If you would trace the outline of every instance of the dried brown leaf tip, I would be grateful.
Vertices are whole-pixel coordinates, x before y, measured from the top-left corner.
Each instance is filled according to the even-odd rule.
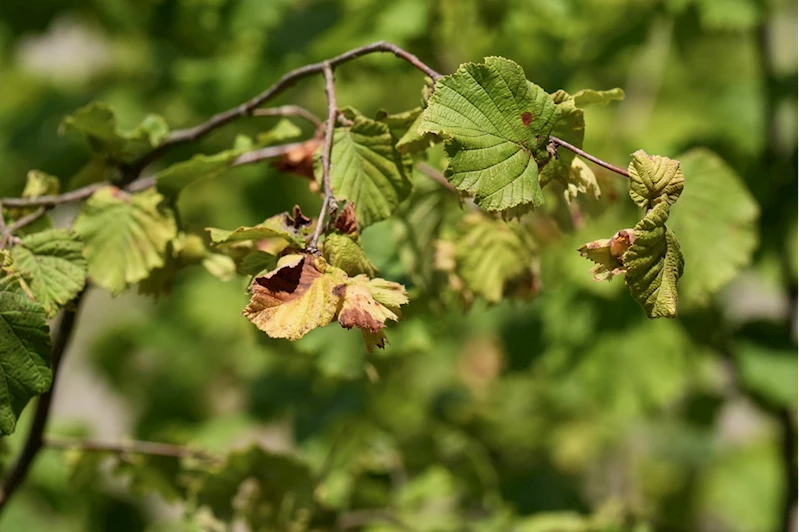
[[[408,301],[405,289],[402,285],[381,279],[370,279],[364,275],[359,275],[350,279],[346,286],[337,288],[343,297],[343,302],[338,315],[338,320],[341,325],[348,329],[355,327],[361,328],[368,352],[372,352],[375,347],[385,348],[386,339],[383,329],[386,325],[387,320],[398,321],[400,314],[399,307]]]
[[[598,281],[611,280],[614,276],[624,272],[625,268],[622,259],[622,255],[630,248],[635,238],[633,229],[625,229],[618,232],[610,239],[603,239],[587,243],[579,248],[578,250],[582,256],[592,261],[596,264],[590,271],[594,274],[594,279]]]
[[[347,276],[339,269],[328,269],[324,260],[310,255],[287,255],[281,259],[277,268],[268,274],[255,279],[251,286],[252,297],[243,314],[260,329],[273,338],[299,339],[313,329],[329,324],[335,316],[341,299],[335,288],[346,282]]]
[[[322,139],[315,137],[302,143],[284,154],[272,163],[274,168],[281,172],[293,174],[313,180],[315,179],[314,170],[314,155],[322,144]]]
[[[300,205],[295,205],[292,210],[291,214],[286,213],[285,216],[286,224],[289,226],[299,230],[300,229],[307,227],[311,225],[312,220],[304,215],[301,211]]]
[[[335,224],[335,228],[342,233],[349,235],[351,235],[357,239],[359,235],[359,228],[355,213],[354,203],[348,202],[337,218]]]

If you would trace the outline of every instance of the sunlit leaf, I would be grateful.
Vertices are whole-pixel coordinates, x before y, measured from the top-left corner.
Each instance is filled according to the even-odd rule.
[[[489,56],[484,64],[469,63],[462,65],[455,74],[439,79],[425,111],[420,130],[444,136],[449,162],[445,176],[457,189],[473,195],[478,206],[488,211],[504,211],[522,206],[527,209],[543,204],[543,197],[539,182],[539,165],[543,166],[549,159],[547,148],[550,133],[557,122],[561,111],[550,96],[538,86],[528,82],[520,66],[506,59]]]
[[[74,224],[74,229],[85,241],[84,255],[88,261],[90,278],[114,294],[119,294],[129,286],[147,277],[149,272],[164,265],[167,245],[177,234],[176,224],[171,211],[162,207],[163,197],[153,189],[131,195],[113,187],[106,187],[99,190],[85,203]]]
[[[411,193],[411,183],[402,158],[395,148],[389,127],[385,124],[357,115],[353,115],[353,125],[345,127],[337,127],[334,134],[334,141],[331,158],[331,184],[336,200],[350,200],[354,205],[357,218],[362,228],[366,227],[391,216],[400,204]],[[317,170],[317,179],[321,177],[321,166]]]
[[[631,294],[642,306],[650,318],[666,317],[672,318],[677,316],[677,282],[683,273],[684,261],[678,240],[673,231],[665,226],[669,216],[669,203],[660,202],[635,226],[633,243],[622,258],[627,271],[626,280]]]
[[[353,238],[347,235],[337,233],[333,233],[326,236],[323,246],[323,255],[330,265],[344,270],[350,276],[362,274],[372,277],[377,273],[377,269],[369,260],[360,244]]]
[[[651,156],[642,150],[638,150],[634,154],[628,170],[630,174],[630,196],[639,207],[648,209],[662,202],[673,205],[682,193],[684,186],[684,178],[679,161],[660,156]]]
[[[336,288],[346,282],[347,276],[342,270],[328,267],[323,259],[307,255],[286,255],[278,264],[278,268],[263,276],[255,278],[250,288],[252,295],[249,305],[244,309],[244,315],[260,329],[273,338],[286,338],[292,340],[297,340],[315,328],[329,324],[335,316],[342,294]]]
[[[269,238],[281,238],[290,244],[300,248],[305,248],[305,238],[311,223],[309,219],[301,216],[293,216],[285,213],[270,217],[260,224],[250,227],[240,227],[232,231],[214,228],[206,228],[214,245],[223,245],[239,242]]]
[[[72,300],[84,288],[87,272],[87,263],[82,254],[83,245],[79,237],[70,231],[61,229],[52,229],[30,235],[22,238],[21,243],[12,248],[11,253],[15,268],[25,280],[37,302],[41,304],[48,317],[52,317],[60,307]]]

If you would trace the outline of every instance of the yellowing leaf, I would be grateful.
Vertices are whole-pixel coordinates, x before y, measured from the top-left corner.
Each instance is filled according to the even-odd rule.
[[[164,198],[153,189],[131,195],[115,187],[106,187],[99,190],[85,203],[74,224],[74,230],[85,240],[84,255],[88,261],[90,278],[114,294],[119,294],[129,286],[146,278],[152,270],[164,266],[167,244],[178,234],[172,211],[161,207]]]
[[[651,156],[642,150],[638,150],[634,154],[628,170],[630,175],[630,196],[639,207],[649,209],[662,202],[672,205],[676,202],[683,190],[684,180],[679,161],[660,156]]]
[[[595,266],[590,270],[596,281],[612,280],[613,277],[625,271],[622,257],[634,240],[634,230],[626,229],[616,233],[611,239],[606,239],[594,241],[581,246],[578,250],[582,256],[594,262]]]
[[[87,271],[87,263],[82,254],[83,244],[76,234],[62,229],[52,229],[29,235],[24,237],[19,245],[12,247],[11,254],[15,269],[27,283],[34,297],[43,307],[48,317],[52,317],[60,307],[72,300],[84,288]]]
[[[661,201],[634,228],[634,240],[630,248],[621,258],[627,270],[626,281],[631,294],[642,306],[650,318],[666,317],[672,318],[677,316],[677,282],[683,273],[684,261],[676,235],[665,226],[669,213],[669,204]]]
[[[370,280],[364,275],[359,275],[350,279],[343,289],[343,302],[338,315],[338,322],[345,328],[359,327],[362,331],[367,349],[370,353],[375,347],[384,348],[386,339],[385,335],[382,330],[385,326],[386,320],[399,321],[399,306],[408,302],[404,286],[381,279]]]
[[[244,315],[260,329],[273,338],[286,338],[290,340],[297,340],[315,328],[329,324],[335,316],[341,299],[341,291],[336,289],[347,281],[346,273],[338,269],[328,268],[324,260],[310,255],[290,255],[283,258],[277,269],[261,277],[255,277],[250,289],[252,293],[250,303],[244,310]]]
[[[259,224],[251,227],[240,227],[232,231],[214,228],[206,228],[210,235],[211,241],[214,245],[222,245],[253,240],[257,240],[276,237],[284,240],[288,243],[300,248],[305,248],[305,237],[312,221],[304,216],[296,208],[293,216],[286,213],[279,214],[271,217]]]

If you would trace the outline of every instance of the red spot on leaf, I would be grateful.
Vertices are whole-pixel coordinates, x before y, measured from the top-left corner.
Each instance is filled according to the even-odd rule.
[[[533,115],[529,112],[523,112],[521,116],[522,121],[524,125],[525,126],[529,126],[531,123],[533,119]]]

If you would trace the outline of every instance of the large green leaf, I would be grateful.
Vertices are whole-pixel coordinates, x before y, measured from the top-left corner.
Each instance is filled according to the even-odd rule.
[[[50,337],[44,309],[39,304],[29,300],[25,295],[6,291],[0,291],[0,435],[8,435],[14,431],[18,417],[30,399],[49,390],[52,380],[52,373],[50,367]]]
[[[335,197],[339,200],[350,200],[354,205],[358,223],[363,228],[385,219],[392,215],[399,205],[411,193],[411,183],[401,156],[394,147],[394,141],[388,125],[353,114],[353,125],[336,128],[331,158],[331,184]],[[320,169],[316,174],[321,175]]]
[[[229,454],[224,464],[210,470],[197,494],[198,505],[208,506],[218,518],[228,521],[237,516],[243,517],[255,530],[305,530],[301,527],[310,520],[314,504],[314,483],[309,470],[305,465],[288,456],[270,453],[257,447]]]
[[[74,230],[83,237],[85,243],[84,254],[89,264],[89,275],[92,280],[115,294],[121,293],[129,286],[147,277],[150,271],[164,265],[167,244],[178,235],[172,211],[162,208],[163,197],[153,189],[132,195],[113,187],[106,187],[97,191],[84,205],[74,224]]]
[[[681,238],[681,246],[686,256],[686,273],[681,282],[681,293],[688,302],[703,303],[748,264],[758,243],[758,225],[759,206],[738,175],[715,154],[705,149],[695,149],[680,156],[681,166],[686,177],[686,187],[678,206],[673,209],[669,224]]]
[[[48,317],[52,317],[60,307],[72,300],[84,288],[87,271],[87,263],[82,254],[83,244],[76,234],[64,229],[52,229],[24,237],[19,245],[14,246],[11,251],[14,267],[28,285],[34,297],[43,307]]]
[[[491,211],[506,211],[513,208],[540,206],[543,202],[543,196],[539,183],[539,165],[544,165],[549,159],[547,148],[550,133],[557,122],[561,111],[547,93],[538,86],[528,82],[520,66],[505,58],[488,57],[484,64],[466,63],[452,75],[443,77],[436,83],[435,90],[424,113],[420,130],[444,136],[450,163],[445,175],[457,189],[474,195],[475,201],[481,208]]]
[[[123,132],[118,129],[116,115],[110,106],[101,102],[93,102],[63,119],[61,126],[61,132],[76,131],[84,135],[93,151],[108,158],[117,163],[124,163],[131,162],[151,150],[162,142],[168,133],[168,126],[160,116],[154,115],[147,116],[135,130],[128,132]]]
[[[631,294],[642,306],[650,318],[666,317],[672,318],[677,316],[677,282],[683,273],[684,261],[680,246],[675,234],[665,224],[669,216],[669,204],[661,201],[634,227],[634,242],[621,258],[627,271],[626,280]]]

